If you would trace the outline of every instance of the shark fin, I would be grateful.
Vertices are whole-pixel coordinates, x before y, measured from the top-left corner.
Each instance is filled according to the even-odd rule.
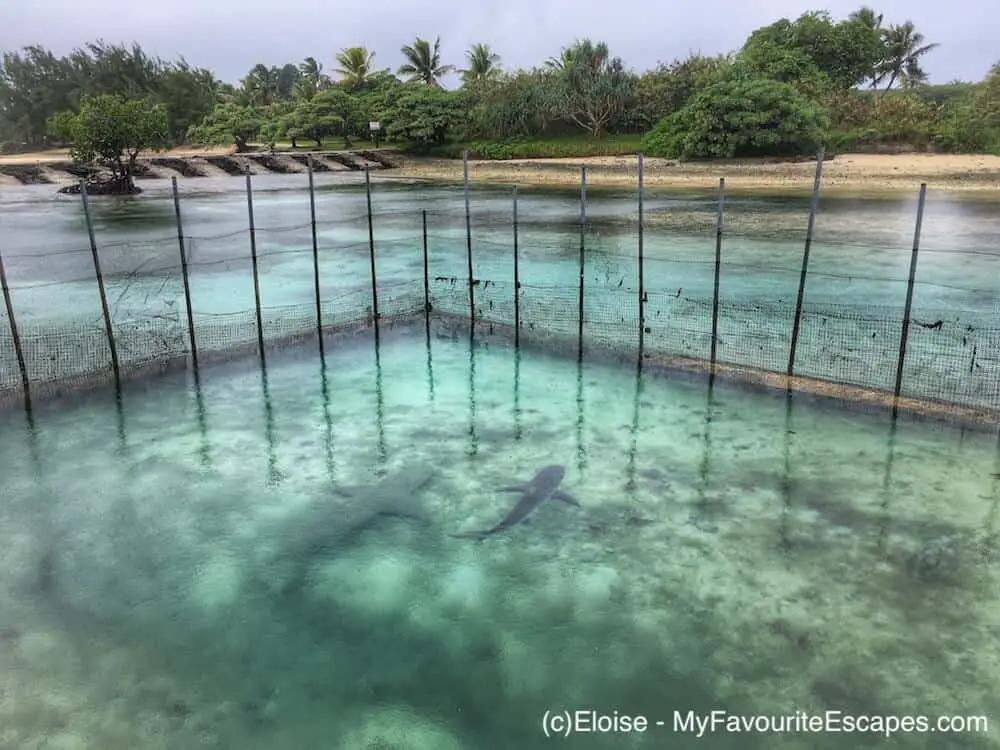
[[[558,500],[577,507],[581,507],[579,502],[573,497],[567,493],[561,490],[557,490],[552,493],[551,498]]]

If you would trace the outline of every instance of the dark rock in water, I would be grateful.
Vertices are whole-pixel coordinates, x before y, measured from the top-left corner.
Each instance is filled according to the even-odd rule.
[[[17,628],[8,626],[9,627],[0,627],[0,646],[11,645],[17,642],[21,638],[21,633]]]
[[[923,583],[936,584],[950,584],[958,581],[963,565],[964,546],[969,543],[958,534],[938,536],[924,543],[907,561],[909,572]]]
[[[86,186],[88,195],[136,195],[142,193],[142,189],[135,185],[131,179],[122,179],[100,180],[87,181]],[[59,189],[57,193],[77,195],[81,193],[81,185],[77,183]]]
[[[623,518],[624,522],[627,526],[638,527],[646,526],[654,523],[654,519],[647,517],[635,509],[629,508],[624,513]]]
[[[55,587],[55,565],[54,554],[50,551],[46,551],[39,562],[37,579],[36,583],[39,591],[46,594],[51,593]]]
[[[182,699],[176,699],[167,706],[168,715],[175,718],[185,718],[191,715],[192,711],[191,707]]]

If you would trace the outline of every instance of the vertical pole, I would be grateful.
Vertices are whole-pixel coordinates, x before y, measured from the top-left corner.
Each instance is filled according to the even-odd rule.
[[[793,326],[787,371],[787,376],[791,377],[794,373],[794,369],[798,339],[800,328],[804,294],[809,258],[813,236],[815,216],[817,209],[825,152],[821,149],[818,154],[806,234]]]
[[[476,349],[474,339],[470,336],[469,345],[469,418],[470,419],[468,432],[470,439],[469,447],[467,454],[471,460],[478,456],[479,441],[476,432],[477,413],[476,394]]]
[[[267,474],[265,482],[268,487],[278,486],[284,477],[278,466],[278,459],[276,450],[274,409],[270,394],[266,360],[261,358],[261,378],[265,420],[264,424],[265,440],[267,444]]]
[[[513,192],[513,246],[514,288],[515,348],[519,348],[520,314],[519,301],[520,279],[519,271],[518,224],[518,188],[514,185]]]
[[[431,309],[429,294],[429,271],[428,248],[427,219],[427,212],[424,208],[421,213],[422,215],[422,239],[423,261],[423,271],[425,322],[429,326],[429,316]]]
[[[901,390],[911,312],[920,237],[924,212],[926,193],[926,183],[921,183],[917,211],[917,217],[912,248],[905,303],[894,392],[894,399],[892,417],[894,421],[898,413],[898,400]]]
[[[586,205],[586,166],[581,168],[580,226],[579,272],[578,287],[578,361],[582,361],[583,353],[584,317],[585,256]]]
[[[11,296],[2,256],[0,254],[0,286],[3,296],[21,377],[26,411],[30,413],[31,409],[30,384],[24,354],[14,314]]]
[[[513,414],[515,430],[515,440],[521,440],[523,436],[522,411],[520,401],[520,377],[521,351],[515,348],[514,357],[513,407]]]
[[[468,279],[469,287],[470,321],[471,330],[474,330],[475,318],[474,283],[474,276],[472,256],[471,223],[469,189],[469,179],[468,152],[466,149],[463,153],[463,175],[467,252]]]
[[[251,174],[248,166],[245,174],[251,256],[254,287],[256,320],[257,326],[259,350],[262,363],[264,363],[266,358],[264,347],[264,335],[262,317],[260,288],[259,283],[259,275],[252,193]]]
[[[638,284],[639,306],[638,316],[639,328],[639,357],[640,363],[643,355],[645,326],[645,297],[644,274],[644,217],[643,213],[644,207],[644,163],[643,156],[640,152],[638,156]]]
[[[376,476],[384,476],[386,463],[388,456],[386,443],[383,377],[380,356],[380,343],[377,332],[379,327],[375,327],[376,334],[374,341],[375,389],[376,401],[375,405],[376,447]]]
[[[321,358],[325,356],[323,336],[323,326],[321,300],[321,288],[319,263],[315,195],[313,157],[310,153],[307,158],[310,212],[311,235],[313,256],[314,288],[318,341],[319,351]]]
[[[641,355],[637,360],[633,406],[632,419],[629,431],[630,435],[626,471],[627,480],[625,486],[626,492],[633,493],[636,487],[636,463],[638,448],[638,435],[640,424],[640,406],[644,383],[642,372],[643,361]]]
[[[710,360],[711,364],[711,374],[714,378],[717,357],[717,343],[719,300],[721,261],[721,253],[723,234],[723,226],[725,191],[725,177],[719,179],[719,193],[717,210],[715,256],[713,304],[712,313],[712,328]]]
[[[99,292],[106,333],[110,349],[112,368],[114,376],[116,391],[120,391],[121,385],[119,361],[116,346],[100,263],[86,185],[85,180],[80,181],[81,194],[92,255]]]
[[[375,252],[370,174],[369,168],[365,166],[365,177],[369,242],[370,270],[372,289],[372,305],[374,332],[377,343],[379,333],[379,321],[378,300]]]
[[[199,367],[197,353],[197,349],[189,276],[189,271],[183,231],[177,177],[172,177],[171,182],[179,250],[180,256],[187,317],[193,369],[197,374]]]
[[[24,354],[14,314],[10,292],[2,257],[0,255],[0,282],[9,323],[22,382],[25,409],[30,421],[31,407],[30,384]]]
[[[786,391],[783,449],[783,469],[780,482],[782,505],[778,529],[779,535],[779,545],[783,552],[787,554],[793,551],[792,528],[794,513],[792,487],[792,437],[794,433],[792,416],[793,412],[793,390],[789,387]]]

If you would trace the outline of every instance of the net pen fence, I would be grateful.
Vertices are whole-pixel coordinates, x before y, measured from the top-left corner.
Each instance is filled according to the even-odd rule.
[[[1000,413],[1000,334],[991,279],[1000,259],[977,241],[946,242],[942,215],[928,210],[930,247],[920,248],[926,194],[923,185],[914,206],[913,246],[899,242],[899,230],[865,218],[859,231],[844,239],[817,206],[823,155],[817,159],[814,199],[779,208],[762,200],[727,201],[724,178],[714,196],[668,201],[644,194],[641,161],[634,190],[595,198],[588,184],[588,167],[578,168],[580,189],[560,194],[561,208],[544,194],[493,188],[481,196],[467,187],[426,203],[411,199],[380,203],[380,186],[366,178],[363,193],[351,195],[340,212],[318,211],[311,179],[308,198],[283,207],[254,201],[252,180],[246,180],[247,226],[202,233],[187,229],[175,179],[172,187],[176,225],[151,238],[107,242],[92,222],[84,191],[88,233],[77,244],[0,250],[4,305],[0,310],[0,398],[25,400],[85,383],[114,382],[169,365],[186,366],[214,358],[251,354],[289,343],[319,339],[329,332],[367,330],[398,321],[439,316],[512,331],[516,339],[557,342],[580,357],[602,351],[715,372],[725,370],[778,384],[780,377],[820,382],[826,394],[869,392],[875,397],[992,423]],[[799,257],[789,256],[788,242],[804,241]]]

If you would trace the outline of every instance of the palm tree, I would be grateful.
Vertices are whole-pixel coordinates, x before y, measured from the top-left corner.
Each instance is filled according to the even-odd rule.
[[[474,44],[466,53],[469,67],[460,71],[465,85],[483,81],[494,80],[501,72],[499,67],[500,61],[500,56],[494,53],[488,44]]]
[[[572,47],[563,49],[558,57],[552,57],[547,60],[544,65],[546,69],[559,72],[567,70],[572,66],[574,49]]]
[[[342,81],[348,84],[353,88],[360,88],[367,80],[373,72],[373,61],[376,54],[369,52],[365,46],[357,46],[344,49],[336,55],[336,61],[342,66],[335,70],[342,76]]]
[[[861,22],[873,30],[880,31],[882,26],[883,14],[877,13],[871,8],[863,5],[859,10],[854,12],[849,15],[849,20]]]
[[[913,21],[907,21],[900,25],[892,25],[882,31],[886,50],[885,58],[878,68],[881,79],[888,77],[888,83],[885,90],[889,90],[897,80],[901,80],[905,86],[912,86],[925,80],[927,76],[920,66],[920,59],[930,51],[939,46],[939,43],[924,44],[925,38],[921,33],[915,31]]]
[[[589,38],[579,40],[569,47],[562,50],[559,57],[547,60],[545,64],[546,69],[558,72],[568,72],[578,65],[582,66],[586,70],[595,73],[603,69],[609,61],[609,52],[607,44],[603,42],[594,43]]]
[[[418,37],[412,46],[408,45],[401,48],[402,55],[409,61],[398,68],[397,73],[401,75],[408,75],[410,81],[421,81],[429,85],[441,88],[438,78],[455,70],[453,65],[441,65],[440,60],[440,36],[436,40],[432,50],[428,41]]]
[[[862,6],[859,10],[849,14],[848,20],[860,23],[865,26],[871,31],[873,38],[878,40],[880,57],[874,62],[873,67],[869,75],[871,79],[870,87],[876,90],[884,79],[884,75],[881,71],[884,63],[885,48],[884,37],[885,29],[882,28],[883,14],[878,13],[868,6]]]
[[[257,64],[250,71],[246,77],[241,80],[241,94],[246,103],[253,106],[261,106],[273,103],[278,97],[278,68],[269,68],[262,64]]]
[[[323,73],[323,65],[311,56],[306,58],[298,66],[299,76],[295,84],[294,94],[297,98],[310,99],[317,93],[330,85],[330,78]]]
[[[322,63],[318,62],[313,56],[308,56],[299,66],[301,77],[310,82],[318,88],[323,75],[322,71],[323,69]]]

